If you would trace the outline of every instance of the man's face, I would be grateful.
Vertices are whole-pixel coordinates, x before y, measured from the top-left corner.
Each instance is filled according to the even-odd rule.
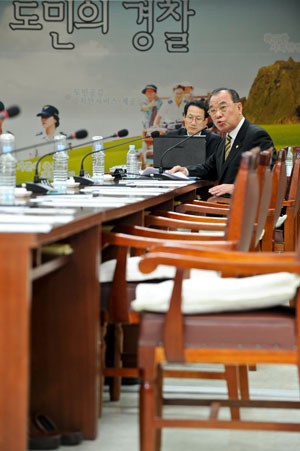
[[[175,97],[177,100],[181,100],[183,97],[184,90],[181,88],[177,88],[176,90],[175,88],[174,95],[175,93]]]
[[[156,95],[156,94],[155,90],[151,89],[152,88],[147,88],[145,92],[145,94],[149,102],[153,101],[155,99]]]
[[[185,126],[189,135],[191,135],[204,128],[207,122],[207,119],[205,119],[205,111],[202,109],[194,105],[192,105],[188,108],[186,116],[184,116],[184,120]]]
[[[42,126],[46,129],[51,126],[55,123],[55,118],[52,116],[41,116],[41,118]]]
[[[242,103],[234,103],[229,92],[224,90],[219,92],[215,95],[211,97],[209,105],[209,112],[215,125],[221,132],[230,133],[238,124],[242,118]]]

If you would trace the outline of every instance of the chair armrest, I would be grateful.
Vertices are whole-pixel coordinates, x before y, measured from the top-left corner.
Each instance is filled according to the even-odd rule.
[[[222,224],[210,222],[204,222],[204,223],[192,221],[174,219],[158,216],[149,215],[145,217],[145,225],[150,226],[148,225],[155,226],[166,227],[175,229],[182,228],[191,230],[196,231],[204,230],[211,231],[224,231],[226,224]]]
[[[219,206],[219,202],[215,201],[217,202],[209,201],[211,200],[205,201],[193,200],[192,203],[196,205],[206,206],[215,207],[217,203],[219,208],[228,209],[231,207],[228,205],[231,201],[232,200],[228,198],[226,202],[226,204],[222,202],[226,198],[216,198],[216,197],[214,198],[220,200],[220,204]],[[210,199],[212,199],[211,197]]]
[[[294,253],[284,254],[264,253],[223,252],[214,250],[212,251],[205,249],[200,250],[183,248],[179,250],[179,247],[171,249],[164,246],[162,247],[154,248],[140,263],[139,267],[142,272],[149,273],[153,271],[159,264],[173,265],[181,269],[188,269],[193,268],[215,270],[225,273],[236,273],[240,275],[249,275],[270,273],[277,272],[287,272],[300,273],[300,263],[296,261]]]
[[[200,205],[192,203],[190,204],[183,204],[177,207],[176,211],[184,213],[187,212],[194,212],[200,214],[210,214],[215,215],[228,216],[230,210],[228,208],[216,207],[215,204],[212,207],[204,205]]]
[[[147,237],[158,238],[165,240],[169,240],[198,241],[223,241],[223,237],[217,236],[201,235],[196,232],[187,232],[171,231],[154,229],[146,227],[139,226],[121,225],[123,226],[118,226],[112,231],[116,232],[129,234]]]
[[[222,224],[226,224],[227,222],[227,218],[223,218],[210,216],[209,217],[205,216],[201,216],[182,213],[177,212],[160,210],[158,210],[151,212],[152,217],[153,216],[160,216],[174,219],[191,221],[196,222],[212,222]]]

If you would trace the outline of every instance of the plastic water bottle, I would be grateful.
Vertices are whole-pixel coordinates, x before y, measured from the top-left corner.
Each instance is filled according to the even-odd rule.
[[[103,149],[103,137],[101,136],[95,136],[91,139],[94,141],[93,144],[93,151],[97,151],[97,152],[93,154],[93,177],[92,177],[95,183],[103,183],[104,181],[105,165],[105,153]]]
[[[10,205],[14,204],[15,198],[16,174],[16,160],[11,152],[14,150],[15,144],[15,137],[9,133],[5,133],[0,136],[0,145],[1,149],[0,164],[0,204]]]
[[[129,150],[127,154],[126,170],[127,174],[127,178],[134,178],[137,176],[138,170],[138,166],[137,164],[138,160],[137,155],[135,149],[135,145],[129,145]]]
[[[68,166],[68,160],[69,158],[68,153],[66,150],[66,136],[59,134],[54,136],[56,153],[54,154],[53,177],[53,185],[56,190],[61,193],[67,193]]]
[[[292,148],[290,147],[288,147],[288,151],[286,157],[286,172],[287,176],[290,176],[292,171],[293,165],[293,157]]]

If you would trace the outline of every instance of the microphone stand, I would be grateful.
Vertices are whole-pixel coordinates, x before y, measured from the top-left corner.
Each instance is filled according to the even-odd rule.
[[[88,156],[99,152],[104,149],[104,151],[118,147],[122,145],[126,145],[140,140],[147,139],[151,138],[151,135],[146,135],[148,136],[138,138],[122,143],[99,150],[92,151],[86,154],[83,158],[81,162],[81,164],[79,176],[74,175],[74,180],[82,185],[94,185],[94,181],[93,180],[89,175],[85,176],[84,175],[84,161]]]

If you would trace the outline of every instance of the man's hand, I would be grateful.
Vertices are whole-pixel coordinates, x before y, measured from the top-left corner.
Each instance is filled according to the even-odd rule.
[[[232,194],[234,190],[234,184],[222,184],[213,187],[209,189],[209,193],[213,195],[214,196],[221,196],[225,194]]]
[[[182,167],[178,165],[176,166],[175,166],[171,169],[167,171],[166,172],[170,174],[175,174],[177,172],[181,172],[185,175],[187,176],[188,174],[188,170],[187,172],[186,168]]]

